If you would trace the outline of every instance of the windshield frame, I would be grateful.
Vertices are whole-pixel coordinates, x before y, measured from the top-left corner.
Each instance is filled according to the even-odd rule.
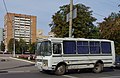
[[[51,47],[52,49],[51,41],[43,41],[38,43],[37,44],[37,56],[51,56],[52,55],[52,51]],[[40,45],[39,46],[39,44],[40,44]]]

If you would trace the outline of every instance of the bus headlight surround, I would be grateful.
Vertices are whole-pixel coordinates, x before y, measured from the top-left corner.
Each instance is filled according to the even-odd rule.
[[[43,60],[43,66],[48,66],[48,60]]]

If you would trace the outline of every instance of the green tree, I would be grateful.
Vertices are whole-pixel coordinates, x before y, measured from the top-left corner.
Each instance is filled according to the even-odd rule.
[[[85,5],[81,4],[77,4],[73,6],[74,9],[77,8],[77,18],[73,19],[72,33],[72,37],[73,36],[76,38],[80,37],[89,38],[93,38],[93,32],[91,32],[91,30],[94,31],[94,29],[96,29],[93,23],[94,22],[96,21],[96,18],[92,17],[92,10],[91,12],[90,7],[86,7]],[[66,22],[66,16],[69,12],[70,10],[69,6],[70,8],[70,5],[64,5],[60,7],[60,10],[55,13],[52,17],[52,23],[50,24],[51,30],[51,32],[54,32],[56,37],[68,37],[69,33],[69,24],[70,23]],[[95,31],[94,33],[96,34]]]
[[[8,46],[8,52],[11,52],[12,54],[14,47],[13,49],[14,45],[14,39],[12,37],[9,41]],[[20,47],[19,49],[20,45],[18,40],[15,40],[15,53],[21,53],[20,51]]]
[[[88,35],[88,38],[96,38],[94,39],[100,38],[99,26],[98,28],[98,26],[94,26],[92,30],[88,31],[90,32],[90,35]]]
[[[1,50],[1,51],[5,51],[5,43],[4,45],[3,41],[1,41],[1,48],[0,46]]]
[[[115,41],[116,51],[116,53],[120,54],[120,13],[111,13],[110,17],[109,15],[107,19],[106,17],[103,22],[99,23],[101,33],[100,31],[100,34],[101,38],[109,39]]]
[[[19,49],[20,53],[24,54],[23,53],[26,51],[26,45],[27,45],[25,41],[22,39],[20,39],[19,44]]]
[[[8,52],[11,52],[12,54],[13,48],[13,40],[15,39],[11,38],[9,41],[7,48],[8,46]]]
[[[30,53],[33,54],[35,53],[35,48],[36,50],[35,43],[32,43],[29,48]]]
[[[29,49],[30,53],[35,53],[35,43],[30,44],[32,45],[26,43],[23,39],[18,40],[20,41],[16,40],[15,41],[15,52],[18,54],[23,54],[27,51],[28,51]],[[8,50],[9,52],[13,52],[13,40],[15,39],[11,38],[8,45]]]
[[[15,50],[16,54],[20,54],[21,53],[20,48],[20,42],[17,40],[15,40]]]

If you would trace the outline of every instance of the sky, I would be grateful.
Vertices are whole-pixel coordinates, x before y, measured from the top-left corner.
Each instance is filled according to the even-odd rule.
[[[7,10],[8,12],[21,14],[32,15],[37,16],[37,29],[42,29],[44,31],[44,35],[48,35],[48,31],[49,33],[50,31],[49,23],[50,24],[52,20],[52,15],[53,15],[59,10],[61,9],[59,7],[70,3],[70,0],[4,0],[5,2],[6,4]],[[77,4],[83,4],[91,8],[89,9],[93,11],[93,16],[98,19],[97,20],[96,22],[102,22],[104,18],[109,16],[112,13],[110,12],[114,12],[118,13],[120,11],[120,7],[117,6],[120,4],[120,0],[73,0],[74,5]],[[7,12],[6,13],[5,7],[3,1],[3,0],[1,0],[0,1],[0,28],[3,28],[4,26],[4,16]]]

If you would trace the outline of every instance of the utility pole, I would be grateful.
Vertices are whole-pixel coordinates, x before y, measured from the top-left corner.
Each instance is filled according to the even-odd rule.
[[[70,16],[69,21],[70,19],[69,26],[69,38],[73,37],[72,36],[72,24],[73,12],[73,0],[70,0]]]

